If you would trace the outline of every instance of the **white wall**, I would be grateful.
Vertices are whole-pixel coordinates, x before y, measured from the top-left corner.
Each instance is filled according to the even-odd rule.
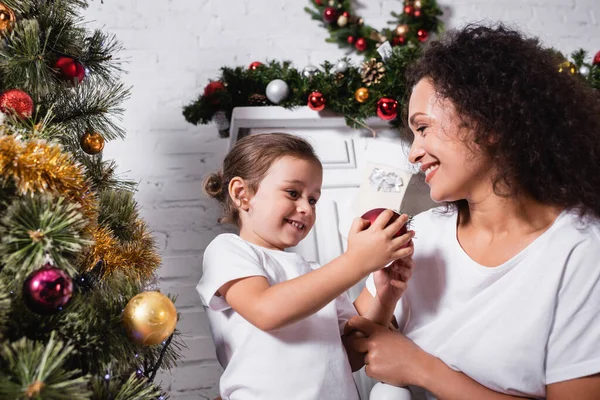
[[[220,368],[216,362],[207,321],[194,288],[200,276],[202,251],[213,237],[224,229],[215,225],[219,209],[202,195],[201,180],[206,173],[218,168],[226,148],[226,139],[219,139],[215,127],[190,125],[182,118],[181,107],[195,99],[210,78],[218,78],[220,66],[247,65],[253,61],[290,59],[299,69],[310,63],[317,64],[325,60],[335,61],[345,54],[335,45],[324,42],[327,31],[302,10],[309,0],[103,0],[94,0],[85,15],[92,27],[103,27],[121,40],[126,50],[121,55],[129,61],[124,81],[133,87],[131,99],[125,104],[126,110],[123,123],[128,133],[127,140],[107,143],[105,158],[115,158],[123,173],[139,182],[138,202],[142,205],[142,214],[154,230],[164,261],[160,274],[163,290],[180,295],[176,304],[183,318],[177,327],[186,334],[189,351],[173,374],[160,377],[174,399],[211,399],[216,395]],[[581,47],[594,55],[600,48],[600,0],[438,0],[445,11],[444,19],[447,27],[457,27],[468,21],[488,19],[515,23],[527,32],[539,36],[548,44],[568,53]],[[390,11],[401,11],[402,2],[397,0],[363,0],[356,10],[370,26],[381,27],[391,18]]]

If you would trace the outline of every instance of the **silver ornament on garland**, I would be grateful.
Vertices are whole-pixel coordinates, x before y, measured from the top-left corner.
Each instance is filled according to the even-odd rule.
[[[214,117],[213,115],[212,121],[218,129],[220,137],[229,137],[229,130],[230,124],[228,118],[227,120],[226,112],[222,110],[218,110],[220,111],[215,112]]]
[[[268,83],[266,90],[266,95],[269,100],[270,101],[275,104],[279,104],[279,103],[287,98],[289,94],[289,87],[286,82],[280,79],[276,79]]]
[[[317,67],[313,65],[308,65],[303,69],[302,74],[302,76],[308,79],[309,79],[316,75],[319,71]]]
[[[336,72],[340,73],[344,73],[346,72],[348,68],[348,64],[346,61],[342,60],[341,60],[339,61],[338,61],[335,67]]]
[[[582,75],[586,77],[590,74],[590,68],[585,65],[584,65],[580,67],[579,72]]]

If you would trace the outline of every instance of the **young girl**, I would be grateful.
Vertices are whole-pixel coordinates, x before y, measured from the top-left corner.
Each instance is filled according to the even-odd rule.
[[[405,270],[413,250],[411,244],[412,232],[393,239],[394,234],[408,220],[405,214],[386,226],[394,212],[387,210],[370,226],[368,222],[359,218],[352,225],[346,253],[322,267],[304,260],[300,255],[283,251],[296,245],[307,236],[315,221],[316,205],[321,193],[322,167],[311,146],[303,139],[287,134],[274,133],[249,136],[239,140],[224,161],[222,171],[209,176],[204,184],[206,192],[221,202],[224,210],[223,221],[236,223],[240,234],[221,234],[212,241],[204,253],[203,274],[197,288],[208,315],[219,361],[225,370],[220,380],[220,395],[225,400],[280,400],[285,399],[320,400],[355,400],[358,396],[351,371],[362,366],[362,357],[351,358],[355,353],[345,351],[341,334],[348,319],[357,313],[344,292],[369,274],[400,258]],[[389,321],[392,312],[373,305],[370,316],[377,322]],[[402,268],[385,268],[399,275]]]

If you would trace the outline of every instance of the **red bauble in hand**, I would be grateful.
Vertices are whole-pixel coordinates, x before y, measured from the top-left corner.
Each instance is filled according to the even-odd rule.
[[[313,92],[309,95],[308,100],[308,105],[312,110],[319,111],[324,110],[326,101],[322,93],[318,92]]]
[[[593,60],[593,65],[597,66],[600,65],[600,51],[598,51],[595,56]]]
[[[367,42],[365,38],[358,38],[355,42],[354,44],[356,49],[361,52],[365,51],[367,48]]]
[[[361,216],[361,218],[367,220],[372,224],[382,212],[386,210],[385,208],[376,208],[368,211]],[[401,236],[407,232],[407,226],[405,223],[393,237],[395,238]],[[389,219],[388,225],[395,221],[396,219],[400,217],[400,214],[394,212],[394,215]]]
[[[68,274],[62,270],[47,264],[41,268],[31,273],[24,282],[23,287],[23,299],[28,308],[34,312],[43,315],[53,314],[61,310],[70,300],[72,296],[73,288],[72,280]]]
[[[377,103],[377,114],[381,119],[386,120],[394,120],[397,116],[398,103],[395,99],[387,98],[381,98]]]
[[[74,82],[79,83],[84,79],[85,75],[85,69],[82,64],[78,61],[72,58],[68,57],[59,57],[54,66],[54,68],[59,70],[63,79]]]
[[[13,113],[22,118],[27,118],[31,117],[33,110],[33,102],[30,96],[24,91],[17,89],[11,89],[0,94],[0,110],[4,113]]]

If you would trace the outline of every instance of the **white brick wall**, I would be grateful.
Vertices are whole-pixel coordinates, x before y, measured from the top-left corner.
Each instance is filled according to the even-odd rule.
[[[104,5],[95,0],[85,14],[92,27],[103,27],[121,40],[126,49],[121,55],[129,61],[125,82],[133,86],[132,98],[125,104],[126,110],[123,123],[129,135],[124,142],[110,142],[104,156],[116,159],[123,173],[139,182],[138,200],[144,216],[154,230],[164,259],[164,266],[160,271],[163,290],[178,294],[177,306],[184,316],[178,327],[185,333],[189,351],[176,370],[160,378],[174,399],[212,399],[217,393],[218,379],[221,371],[216,362],[207,321],[194,288],[200,274],[202,251],[213,237],[224,230],[216,224],[218,208],[202,196],[201,183],[204,174],[218,167],[226,148],[226,140],[218,139],[216,130],[208,125],[195,127],[185,122],[181,113],[182,106],[195,99],[210,78],[217,78],[221,65],[247,65],[253,61],[269,59],[290,59],[299,67],[328,60],[333,61],[345,54],[334,45],[323,42],[326,32],[302,10],[309,0],[104,0]],[[540,36],[546,43],[568,53],[580,47],[593,54],[600,49],[600,1],[594,0],[438,0],[445,11],[444,20],[447,27],[461,26],[466,21],[499,19],[516,24],[529,33]],[[368,0],[357,11],[371,26],[382,27],[390,18],[389,11],[400,11],[402,2],[396,0]]]

